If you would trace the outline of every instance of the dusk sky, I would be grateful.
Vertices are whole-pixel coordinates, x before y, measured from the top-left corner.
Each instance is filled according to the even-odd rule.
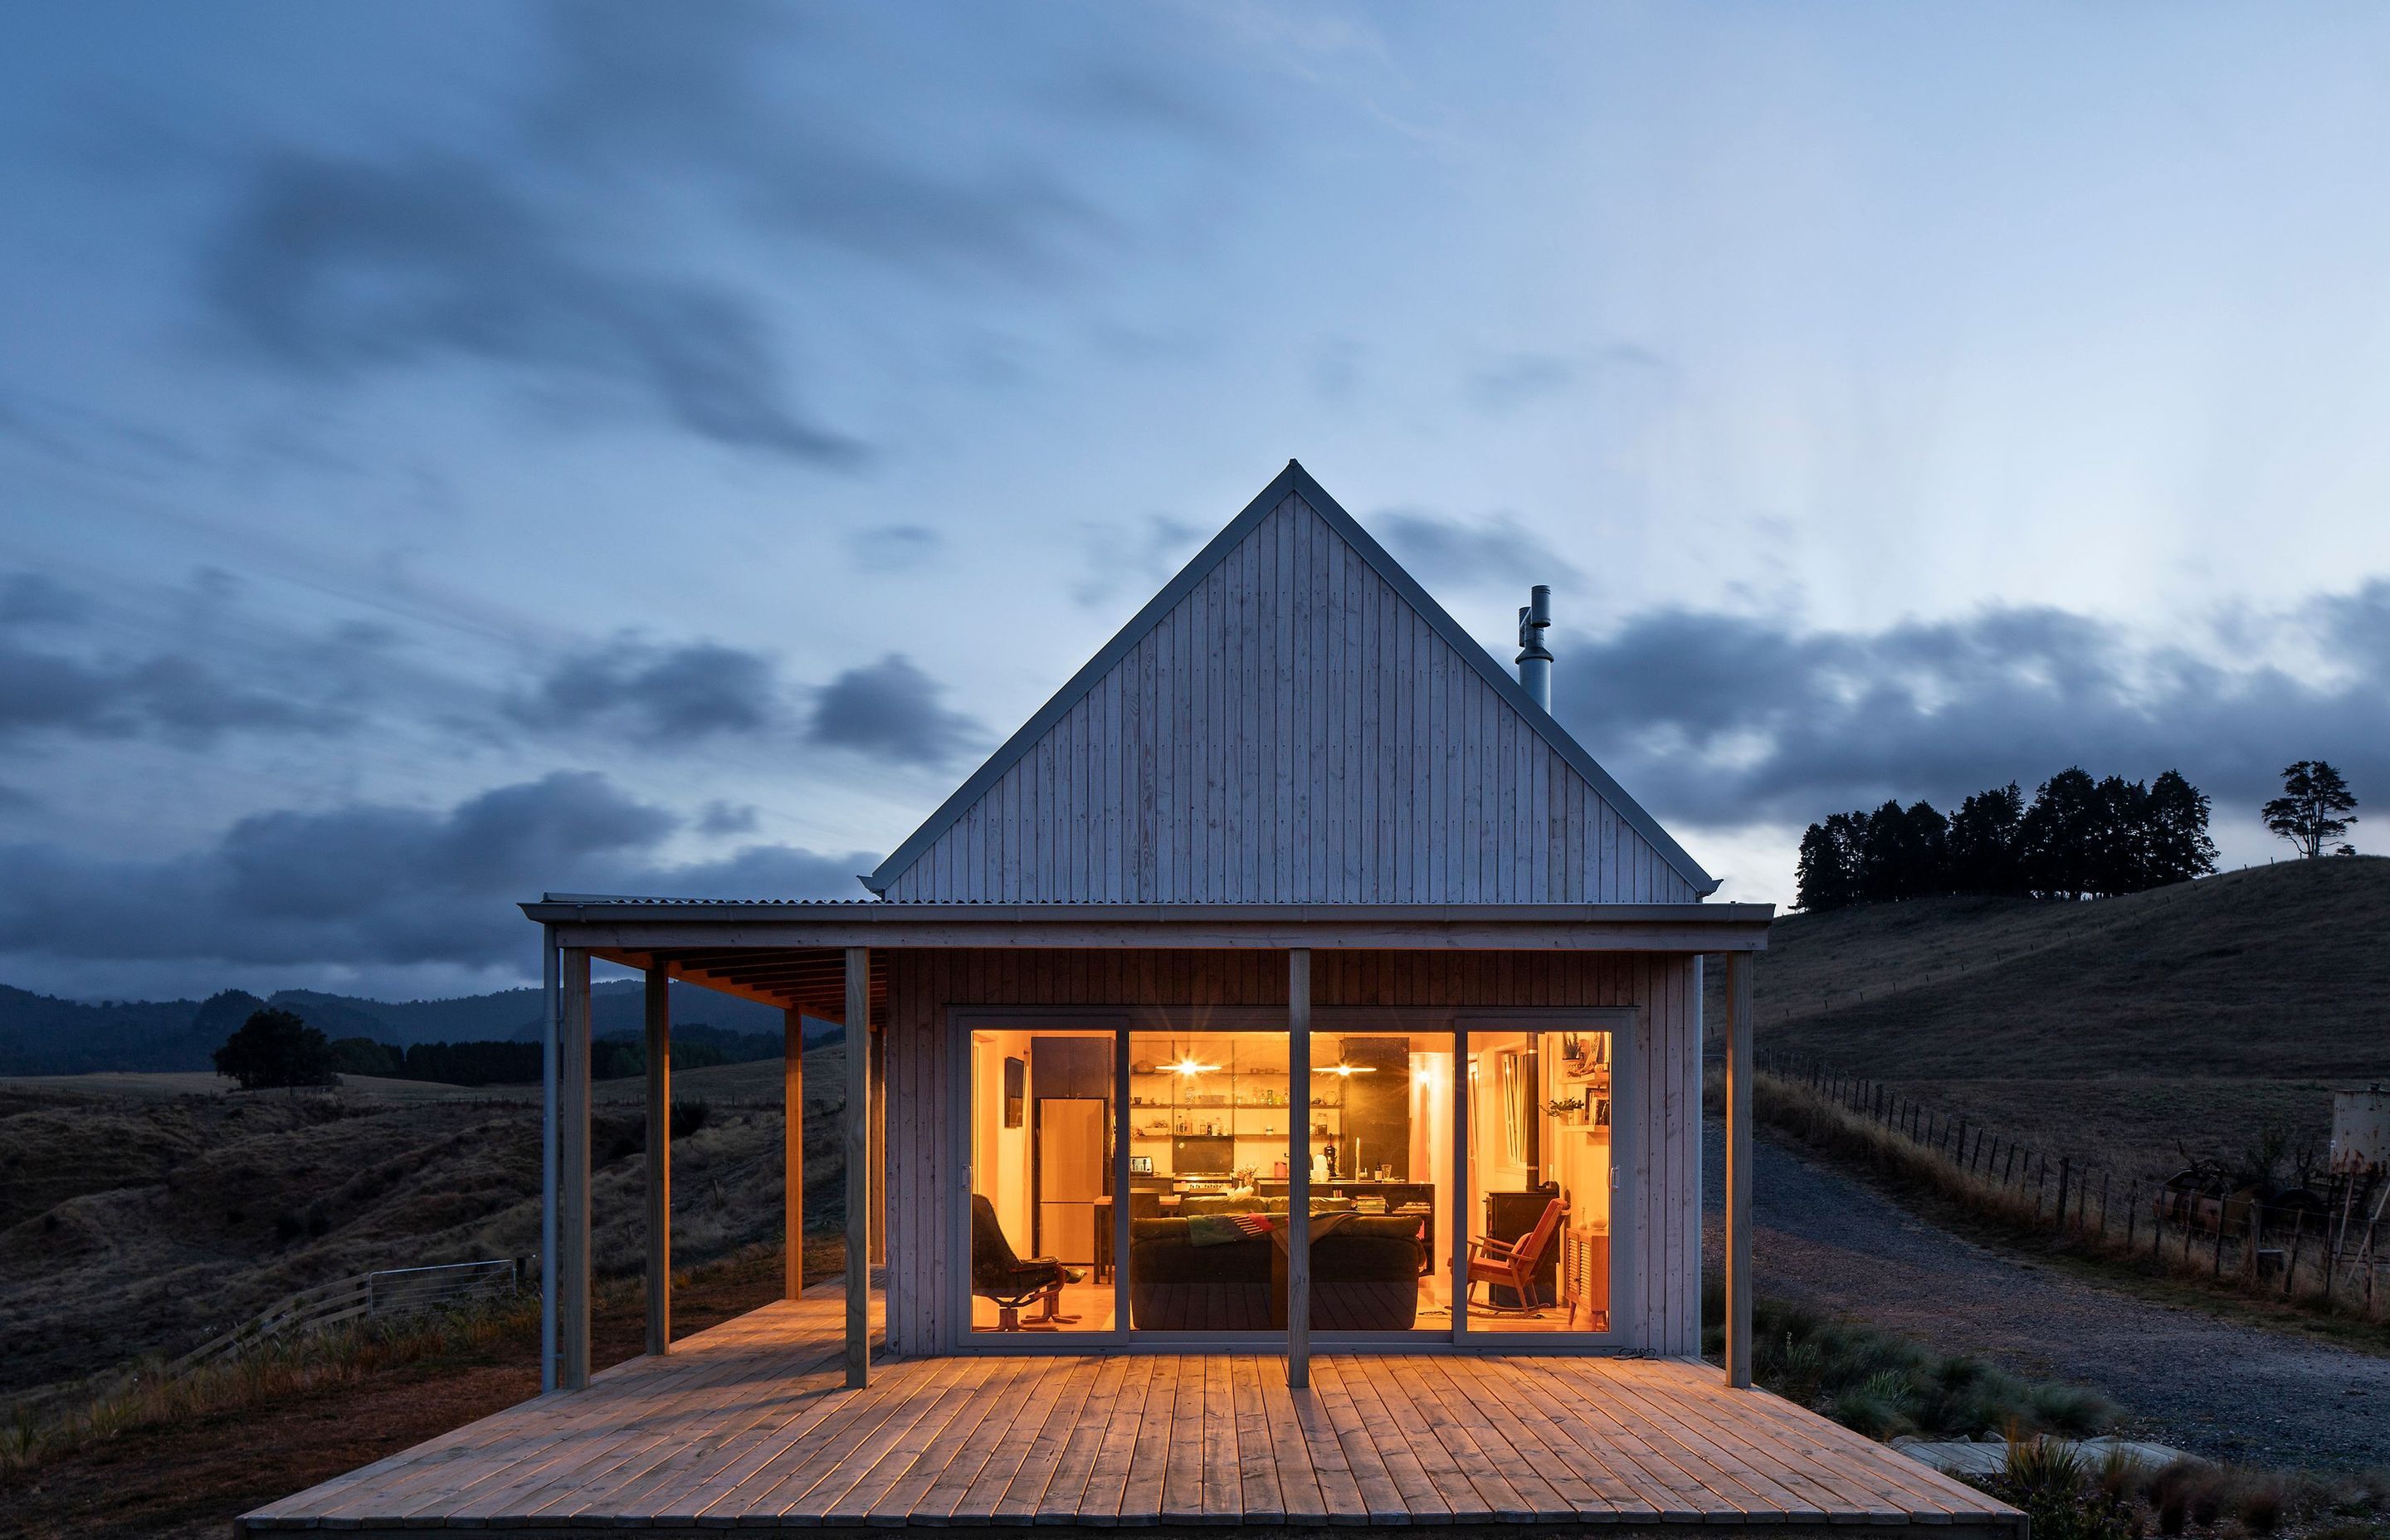
[[[403,998],[520,984],[536,973],[536,935],[511,905],[546,889],[840,898],[1293,456],[1506,662],[1527,584],[1554,585],[1557,715],[1716,875],[1721,897],[1790,901],[1800,828],[1830,812],[2086,769],[2141,779],[2176,766],[2211,794],[2226,866],[2282,853],[2254,815],[2289,760],[2332,759],[2362,800],[2361,850],[2390,811],[2390,12],[2375,6],[520,6],[411,3],[11,6],[0,30],[0,982],[85,998],[315,987]]]

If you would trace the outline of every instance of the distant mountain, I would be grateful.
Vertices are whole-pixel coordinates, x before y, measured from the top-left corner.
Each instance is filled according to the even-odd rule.
[[[211,1053],[255,1010],[270,1006],[292,1011],[333,1038],[366,1037],[402,1047],[430,1042],[536,1041],[541,1033],[542,991],[527,988],[443,1000],[390,1002],[289,989],[263,999],[242,991],[225,991],[205,1001],[82,1003],[0,985],[0,1075],[204,1070],[212,1067]],[[676,982],[671,990],[675,1025],[695,1041],[710,1033],[778,1036],[782,1030],[781,1010]],[[593,1032],[599,1037],[636,1037],[642,1031],[644,984],[631,979],[597,984],[592,991]],[[805,1033],[808,1043],[840,1037],[841,1027],[809,1019]]]
[[[199,1001],[78,1003],[0,985],[0,1073],[56,1073],[107,1070],[183,1070],[207,1067],[207,1052],[224,1040],[220,1035],[201,1048],[193,1038],[195,1019],[203,1007]]]

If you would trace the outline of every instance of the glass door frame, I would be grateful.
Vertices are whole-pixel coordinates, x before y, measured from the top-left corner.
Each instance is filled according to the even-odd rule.
[[[1549,1007],[1315,1006],[1310,1015],[1313,1037],[1352,1030],[1450,1034],[1455,1066],[1451,1087],[1452,1161],[1456,1213],[1446,1220],[1454,1302],[1447,1331],[1310,1332],[1314,1345],[1337,1350],[1610,1354],[1633,1345],[1621,1323],[1642,1321],[1637,1268],[1644,1238],[1642,1187],[1631,1178],[1645,1134],[1640,1083],[1642,1007]],[[1613,1071],[1611,1329],[1605,1332],[1471,1329],[1463,1299],[1471,1225],[1467,1222],[1473,1174],[1469,1159],[1471,1098],[1466,1093],[1471,1033],[1571,1031],[1609,1033]],[[1291,1033],[1283,1007],[952,1006],[947,1007],[950,1127],[968,1132],[973,1126],[971,1040],[974,1031],[1046,1027],[1060,1033],[1112,1032],[1113,1328],[1003,1334],[973,1329],[970,1268],[971,1197],[975,1176],[967,1132],[949,1178],[953,1210],[945,1308],[957,1312],[957,1351],[967,1353],[1159,1352],[1284,1352],[1287,1331],[1239,1332],[1139,1331],[1133,1328],[1130,1275],[1130,1033]]]

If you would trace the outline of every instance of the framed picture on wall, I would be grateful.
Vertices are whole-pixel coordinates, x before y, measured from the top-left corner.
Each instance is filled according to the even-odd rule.
[[[1003,1123],[1008,1128],[1021,1127],[1023,1123],[1025,1089],[1025,1061],[1020,1058],[1007,1057],[1003,1065]]]

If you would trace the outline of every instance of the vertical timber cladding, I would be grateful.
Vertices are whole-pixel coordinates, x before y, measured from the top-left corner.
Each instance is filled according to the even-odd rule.
[[[950,1053],[947,1009],[969,1006],[1244,1007],[1285,1008],[1287,956],[1281,951],[1091,951],[1020,948],[896,950],[888,955],[886,1206],[889,1225],[888,1347],[901,1354],[953,1353],[962,1345],[957,1297],[968,1259],[952,1254],[968,1134],[950,1114],[959,1078],[969,1068]],[[1687,955],[1579,952],[1313,952],[1315,1007],[1409,1006],[1455,1008],[1637,1007],[1641,1136],[1622,1183],[1635,1194],[1632,1277],[1621,1280],[1626,1307],[1640,1314],[1628,1345],[1662,1354],[1699,1352],[1701,1068],[1699,959]]]
[[[1708,892],[1654,846],[1630,814],[1571,764],[1512,690],[1490,684],[1482,670],[1499,667],[1463,636],[1467,653],[1423,611],[1299,493],[1290,493],[1140,635],[991,782],[888,882],[890,900],[1272,903],[1686,903]]]

